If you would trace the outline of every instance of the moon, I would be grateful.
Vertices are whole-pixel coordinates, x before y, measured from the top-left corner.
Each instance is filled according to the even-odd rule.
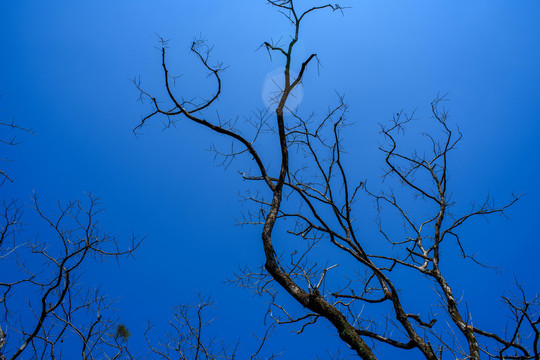
[[[261,93],[262,100],[267,108],[273,111],[276,109],[282,91],[284,87],[284,68],[280,67],[270,72],[266,75]],[[300,104],[303,98],[304,93],[302,85],[300,82],[293,90],[290,94],[285,105],[287,109],[294,111]],[[291,83],[299,75],[292,71],[290,71]]]

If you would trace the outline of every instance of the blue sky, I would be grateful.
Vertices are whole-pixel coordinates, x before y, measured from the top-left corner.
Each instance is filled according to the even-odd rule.
[[[229,66],[223,74],[223,95],[207,116],[213,117],[217,109],[223,118],[245,117],[265,105],[261,96],[265,78],[282,65],[276,57],[272,63],[264,50],[256,51],[262,42],[288,36],[290,29],[285,19],[263,1],[85,1],[62,1],[42,2],[22,0],[0,3],[0,116],[35,130],[36,135],[21,138],[23,144],[6,154],[15,161],[4,166],[16,181],[3,189],[4,195],[28,200],[34,190],[45,204],[82,197],[89,190],[102,198],[106,209],[102,221],[107,230],[125,238],[132,232],[148,236],[134,260],[92,268],[86,276],[113,297],[119,297],[119,315],[138,338],[148,318],[163,324],[174,304],[192,301],[197,291],[212,295],[217,304],[216,331],[243,338],[248,345],[251,330],[261,333],[266,300],[224,283],[241,264],[258,265],[264,261],[258,228],[233,226],[245,207],[238,194],[246,185],[236,171],[250,168],[249,158],[234,163],[227,169],[217,166],[208,147],[228,144],[209,132],[183,121],[165,132],[159,123],[146,127],[138,138],[130,131],[150,108],[137,102],[138,94],[130,79],[139,76],[145,88],[163,96],[158,34],[170,40],[169,63],[174,74],[182,74],[179,90],[185,97],[209,94],[212,85],[188,51],[193,38],[202,36],[214,45],[213,57]],[[353,176],[378,186],[384,160],[376,150],[381,141],[378,124],[388,121],[395,112],[416,110],[417,121],[407,134],[412,144],[429,124],[429,102],[439,93],[448,93],[450,117],[465,137],[451,159],[451,187],[464,208],[490,195],[504,203],[512,193],[526,195],[508,212],[509,220],[497,216],[488,222],[477,220],[465,229],[471,251],[488,263],[503,268],[497,274],[459,261],[447,270],[457,289],[465,292],[478,321],[489,321],[492,313],[500,310],[499,294],[517,277],[533,293],[539,289],[537,258],[540,240],[537,229],[538,177],[540,93],[540,4],[535,1],[395,1],[348,1],[346,14],[319,13],[306,21],[298,48],[298,60],[315,51],[321,60],[320,72],[311,67],[304,82],[301,110],[323,112],[336,101],[335,90],[344,95],[350,105],[349,120],[356,124],[343,133]],[[331,330],[321,323],[299,337],[284,326],[271,344],[277,351],[284,349],[284,358],[314,358],[336,350],[339,343]],[[362,205],[361,223],[367,234],[375,234],[373,206]],[[275,164],[278,160],[270,142],[261,145]]]

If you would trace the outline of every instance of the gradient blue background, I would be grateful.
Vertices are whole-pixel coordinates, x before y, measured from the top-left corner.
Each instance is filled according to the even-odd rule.
[[[240,337],[249,351],[251,329],[260,335],[266,300],[252,296],[248,291],[223,284],[241,264],[260,265],[263,259],[258,229],[233,226],[244,208],[237,194],[245,185],[236,171],[250,167],[249,158],[232,164],[227,171],[214,165],[213,154],[204,150],[221,141],[207,131],[181,120],[175,129],[164,131],[158,123],[146,128],[138,138],[130,131],[149,108],[137,102],[138,93],[129,79],[140,75],[144,87],[157,94],[163,94],[157,33],[170,40],[170,66],[175,74],[184,74],[185,97],[208,94],[212,85],[188,51],[192,39],[202,34],[214,47],[214,57],[230,67],[223,74],[223,95],[215,107],[223,117],[245,116],[264,104],[260,96],[265,76],[280,66],[276,56],[271,63],[265,50],[255,51],[262,42],[290,34],[287,22],[263,1],[61,1],[44,2],[21,0],[0,2],[0,117],[34,129],[37,136],[24,136],[22,144],[4,155],[16,161],[3,165],[15,180],[3,192],[26,201],[35,190],[44,205],[81,197],[86,190],[101,196],[106,208],[102,221],[107,230],[126,237],[133,232],[149,236],[134,260],[94,267],[87,272],[90,284],[98,284],[113,297],[119,297],[118,315],[132,330],[135,348],[148,319],[163,325],[174,304],[192,301],[196,291],[212,295],[217,304],[216,332],[230,340]],[[467,207],[473,200],[482,201],[488,193],[503,203],[514,193],[526,194],[508,213],[509,221],[499,217],[473,223],[465,229],[471,252],[503,270],[497,273],[459,262],[449,272],[457,294],[465,293],[476,321],[500,327],[505,324],[494,317],[502,308],[498,296],[511,286],[515,275],[533,295],[540,287],[537,262],[540,238],[538,228],[538,177],[540,93],[540,4],[536,1],[395,1],[349,1],[345,16],[323,12],[306,20],[298,50],[300,57],[317,51],[321,61],[320,76],[313,66],[305,79],[302,109],[322,111],[335,102],[335,90],[344,94],[350,106],[349,119],[356,123],[344,135],[354,175],[377,185],[383,163],[377,148],[381,140],[377,123],[389,120],[395,112],[416,110],[419,121],[409,133],[418,133],[429,120],[429,102],[439,93],[448,93],[451,120],[465,135],[451,161],[451,181],[455,196]],[[270,344],[271,350],[284,351],[284,359],[324,357],[341,346],[333,331],[322,322],[298,337],[291,331],[296,328],[284,326]],[[375,234],[374,212],[363,216],[366,234]]]

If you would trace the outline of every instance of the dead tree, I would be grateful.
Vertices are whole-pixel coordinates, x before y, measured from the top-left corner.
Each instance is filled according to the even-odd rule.
[[[504,331],[484,329],[470,321],[469,310],[459,303],[441,267],[447,260],[440,250],[453,242],[467,259],[466,247],[459,234],[461,225],[478,217],[501,213],[518,200],[517,196],[502,206],[495,206],[490,199],[465,214],[453,214],[448,181],[450,155],[462,136],[449,125],[439,97],[432,102],[431,109],[438,132],[426,135],[430,145],[427,151],[408,153],[401,150],[398,143],[399,133],[413,117],[402,112],[396,114],[390,125],[381,127],[386,143],[380,149],[385,155],[388,179],[396,179],[402,190],[418,201],[412,209],[397,194],[373,191],[362,182],[352,183],[347,174],[343,153],[340,131],[346,123],[347,107],[343,97],[322,117],[304,115],[297,109],[288,107],[292,91],[300,85],[307,69],[319,59],[312,53],[302,63],[293,64],[293,53],[301,32],[301,25],[314,13],[325,11],[342,12],[344,8],[331,4],[316,6],[300,11],[293,0],[266,0],[269,4],[285,16],[293,27],[292,33],[287,43],[265,42],[261,46],[284,63],[283,81],[275,97],[275,113],[261,111],[255,120],[249,120],[253,130],[242,129],[234,122],[224,122],[204,112],[213,106],[221,93],[221,64],[214,65],[210,60],[210,50],[203,41],[194,41],[190,49],[217,84],[209,100],[185,99],[177,93],[167,63],[167,42],[162,39],[161,58],[166,99],[159,99],[144,90],[139,81],[135,81],[142,100],[149,100],[153,109],[135,128],[135,133],[159,115],[168,127],[181,119],[189,120],[232,140],[233,148],[230,152],[216,152],[226,164],[244,154],[255,166],[256,172],[239,172],[259,190],[247,196],[258,208],[245,218],[245,223],[261,225],[261,244],[267,261],[259,270],[243,269],[233,282],[270,296],[269,316],[279,323],[299,323],[299,331],[323,318],[332,324],[343,342],[363,360],[380,358],[374,347],[379,344],[417,353],[418,357],[431,360],[449,358],[540,359],[537,301],[529,299],[519,287],[519,298],[505,297],[514,320]],[[366,238],[356,224],[354,202],[363,194],[372,199],[380,210],[390,208],[397,212],[406,227],[405,232],[397,235],[380,224],[382,241],[377,249],[365,246],[373,241]],[[434,314],[428,304],[425,312],[418,314],[408,310],[401,299],[408,285],[395,280],[395,275],[405,269],[428,281],[442,302],[444,311]],[[279,141],[280,165],[277,170],[267,166],[269,159],[257,150],[257,141],[263,135],[272,136]],[[284,291],[303,307],[303,313],[294,314],[279,303],[278,298]],[[285,234],[274,230],[277,221],[289,225]],[[421,205],[423,217],[414,211]],[[354,269],[354,278],[347,269]]]
[[[210,360],[247,358],[239,355],[240,340],[228,343],[223,338],[211,333],[211,326],[215,319],[210,317],[208,312],[214,305],[209,297],[199,295],[198,301],[192,305],[186,304],[176,306],[167,329],[157,329],[159,336],[156,336],[154,326],[149,324],[144,335],[146,342],[151,354],[160,359],[169,360],[173,359],[190,360],[206,359]],[[256,348],[248,358],[252,360],[262,359],[271,360],[280,356],[275,354],[262,357],[261,352],[271,334],[273,327],[269,327],[261,338],[256,335]]]
[[[111,307],[114,301],[110,300],[97,289],[87,288],[82,285],[82,271],[90,262],[101,261],[108,258],[117,259],[132,254],[141,242],[134,237],[128,249],[121,251],[116,237],[104,232],[96,218],[101,210],[99,200],[90,194],[87,201],[75,201],[56,207],[57,214],[52,216],[42,209],[35,195],[33,200],[34,210],[50,232],[34,239],[23,236],[22,207],[15,201],[4,203],[1,229],[0,256],[2,269],[0,283],[0,312],[1,316],[0,347],[4,357],[11,360],[19,358],[61,358],[66,343],[72,348],[78,343],[82,359],[100,358],[131,359],[125,339],[115,337],[116,323],[108,318],[112,318],[114,313]]]
[[[97,289],[83,286],[81,277],[83,269],[93,262],[109,259],[119,259],[132,254],[139,246],[140,240],[133,236],[129,249],[121,250],[119,243],[115,237],[103,231],[98,221],[99,214],[102,210],[99,199],[89,194],[86,201],[73,201],[64,205],[58,204],[55,215],[51,215],[41,207],[35,194],[33,198],[32,227],[28,224],[23,212],[25,206],[15,199],[9,199],[5,192],[12,180],[6,172],[0,170],[1,179],[0,192],[2,190],[0,224],[0,359],[39,358],[55,359],[74,355],[65,350],[66,345],[72,350],[78,346],[82,360],[97,358],[120,359],[132,359],[127,347],[127,338],[114,336],[118,324],[112,320],[114,313],[111,307],[114,302]],[[1,127],[10,131],[32,132],[13,123],[0,123]],[[10,146],[17,145],[16,137],[6,137],[0,141]]]

